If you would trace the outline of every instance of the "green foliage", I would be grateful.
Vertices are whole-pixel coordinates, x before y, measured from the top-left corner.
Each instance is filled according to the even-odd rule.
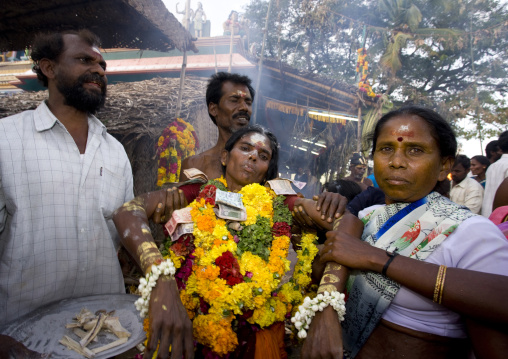
[[[289,209],[284,203],[284,202],[286,198],[285,196],[279,195],[280,196],[276,196],[273,202],[273,206],[274,212],[273,221],[274,223],[279,222],[285,222],[289,225],[292,225],[292,215]]]
[[[356,83],[356,50],[365,42],[368,51],[369,77],[375,80],[374,91],[385,95],[397,107],[403,104],[418,104],[432,107],[444,115],[456,126],[459,119],[469,119],[474,124],[481,123],[482,135],[506,129],[507,115],[506,97],[508,89],[508,12],[504,0],[280,0],[273,3],[269,24],[265,56],[285,62],[301,70],[328,76],[350,83]],[[253,0],[247,8],[246,17],[251,20],[251,40],[261,44],[268,1]],[[365,27],[366,38],[362,35]]]
[[[240,240],[237,245],[237,252],[239,256],[244,252],[249,251],[267,261],[269,254],[269,250],[273,238],[271,231],[270,220],[264,217],[258,215],[255,224],[247,226],[237,233]]]

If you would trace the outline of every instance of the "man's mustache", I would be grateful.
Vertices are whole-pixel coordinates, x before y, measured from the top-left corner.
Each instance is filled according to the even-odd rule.
[[[99,75],[95,74],[85,74],[81,76],[80,75],[79,80],[82,84],[88,82],[95,82],[100,84],[103,91],[103,93],[106,88],[106,83],[103,77]]]
[[[237,113],[232,116],[233,119],[235,119],[239,117],[246,117],[249,122],[250,120],[250,116],[248,112],[244,111],[241,111]]]

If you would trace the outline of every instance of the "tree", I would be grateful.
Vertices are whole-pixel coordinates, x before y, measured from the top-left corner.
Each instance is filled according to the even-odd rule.
[[[280,0],[272,10],[265,55],[279,60],[305,71],[327,75],[349,83],[355,83],[356,52],[365,39],[370,64],[371,77],[375,82],[375,91],[386,94],[396,106],[406,103],[421,104],[437,109],[454,123],[459,119],[468,118],[477,126],[472,130],[458,129],[460,134],[468,137],[485,135],[486,130],[491,133],[507,128],[508,110],[505,97],[508,87],[508,35],[508,16],[506,5],[499,0]],[[253,37],[259,39],[266,15],[267,3],[261,0],[253,0],[247,9],[246,16],[251,20]],[[493,125],[488,129],[484,128],[486,124]],[[366,27],[366,39],[362,37]]]

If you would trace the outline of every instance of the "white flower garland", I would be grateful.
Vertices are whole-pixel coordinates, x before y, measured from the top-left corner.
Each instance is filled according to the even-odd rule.
[[[337,291],[330,293],[326,290],[323,294],[319,293],[313,300],[306,296],[302,305],[299,306],[299,309],[291,319],[298,331],[298,336],[301,340],[307,337],[307,331],[313,318],[318,311],[323,311],[327,306],[331,305],[337,313],[339,320],[343,322],[346,311],[345,304],[345,295]]]
[[[140,315],[143,319],[148,314],[150,297],[152,290],[155,286],[158,279],[160,275],[169,275],[173,276],[176,270],[172,260],[168,258],[164,261],[163,261],[158,265],[152,265],[151,272],[146,275],[146,278],[141,278],[139,283],[138,289],[141,294],[141,298],[137,299],[135,303],[136,309],[140,311]]]

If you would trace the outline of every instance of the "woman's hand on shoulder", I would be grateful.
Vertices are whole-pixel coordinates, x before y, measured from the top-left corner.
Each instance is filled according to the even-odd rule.
[[[320,253],[320,262],[335,262],[353,269],[381,271],[382,265],[379,269],[379,264],[386,256],[383,250],[372,246],[356,237],[350,235],[339,230],[337,231],[329,231],[326,235],[327,239]]]
[[[304,359],[334,359],[343,357],[342,330],[341,325],[336,312],[330,305],[321,312],[317,312],[312,321],[302,348],[301,357]]]

